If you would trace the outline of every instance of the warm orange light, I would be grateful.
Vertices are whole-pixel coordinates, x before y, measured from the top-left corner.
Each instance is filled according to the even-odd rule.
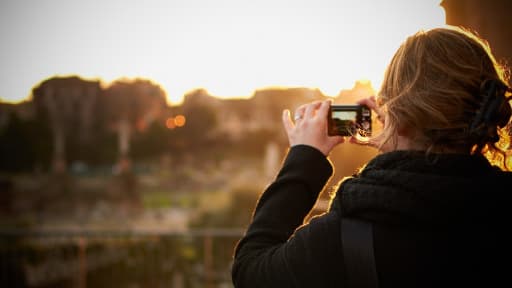
[[[174,123],[176,127],[183,127],[185,125],[186,121],[186,120],[185,116],[181,115],[177,115],[174,119]]]
[[[168,129],[172,129],[176,128],[175,121],[176,120],[172,117],[171,117],[167,119],[166,122],[166,126]]]
[[[512,154],[510,153],[506,156],[505,167],[506,167],[508,171],[512,171]]]
[[[144,132],[147,126],[146,123],[147,125],[146,121],[143,120],[145,119],[139,119],[136,124],[136,127],[139,132]]]

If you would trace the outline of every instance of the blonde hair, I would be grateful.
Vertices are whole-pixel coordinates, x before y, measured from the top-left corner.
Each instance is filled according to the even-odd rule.
[[[418,32],[405,40],[395,54],[386,70],[378,98],[378,103],[386,113],[386,124],[381,136],[381,147],[386,144],[396,146],[399,131],[414,131],[410,138],[413,143],[429,152],[483,153],[491,163],[505,170],[512,170],[511,137],[511,107],[509,101],[508,71],[505,66],[499,65],[492,54],[488,44],[471,31],[458,27],[447,27]]]

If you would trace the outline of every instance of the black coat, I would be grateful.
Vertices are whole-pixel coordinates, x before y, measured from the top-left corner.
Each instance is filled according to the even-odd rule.
[[[428,155],[420,152],[396,151],[379,155],[369,162],[358,174],[343,180],[328,212],[314,218],[307,224],[302,223],[332,174],[332,165],[322,153],[312,147],[300,145],[291,148],[276,179],[266,190],[258,201],[253,220],[244,236],[236,246],[232,277],[235,287],[345,287],[345,265],[342,254],[340,219],[344,217],[363,219],[373,223],[375,261],[380,287],[493,287],[492,283],[500,283],[500,287],[511,285],[500,282],[508,272],[508,258],[504,258],[505,246],[504,234],[509,228],[505,215],[508,196],[512,189],[512,173],[501,171],[493,166],[482,156],[460,155],[456,154]],[[500,258],[506,261],[500,265]]]

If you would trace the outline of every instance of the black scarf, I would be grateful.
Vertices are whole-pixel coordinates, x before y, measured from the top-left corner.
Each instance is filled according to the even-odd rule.
[[[403,151],[395,151],[379,155],[372,160],[357,174],[343,181],[333,202],[331,209],[339,209],[344,216],[355,216],[365,218],[372,221],[397,222],[410,221],[416,223],[421,222],[428,223],[471,217],[480,211],[492,209],[492,204],[485,199],[495,199],[499,188],[496,184],[497,175],[504,173],[491,165],[482,155],[442,154],[427,154],[423,152]]]

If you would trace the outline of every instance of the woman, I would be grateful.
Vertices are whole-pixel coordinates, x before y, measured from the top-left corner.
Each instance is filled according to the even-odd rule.
[[[407,39],[396,52],[387,69],[378,99],[365,99],[361,101],[375,111],[383,125],[383,131],[368,143],[378,148],[381,152],[355,175],[342,181],[328,211],[305,224],[303,222],[332,173],[332,167],[327,157],[335,146],[344,142],[344,137],[327,137],[326,118],[330,102],[317,102],[301,106],[295,113],[295,123],[288,110],[283,113],[283,121],[290,143],[289,152],[277,177],[261,196],[246,234],[237,245],[232,273],[235,287],[424,287],[451,286],[455,287],[504,285],[505,268],[496,261],[505,253],[504,234],[509,227],[505,221],[506,193],[512,188],[511,119],[510,92],[504,68],[498,65],[486,43],[470,32],[451,27],[418,32]],[[346,229],[343,223],[356,223]]]

